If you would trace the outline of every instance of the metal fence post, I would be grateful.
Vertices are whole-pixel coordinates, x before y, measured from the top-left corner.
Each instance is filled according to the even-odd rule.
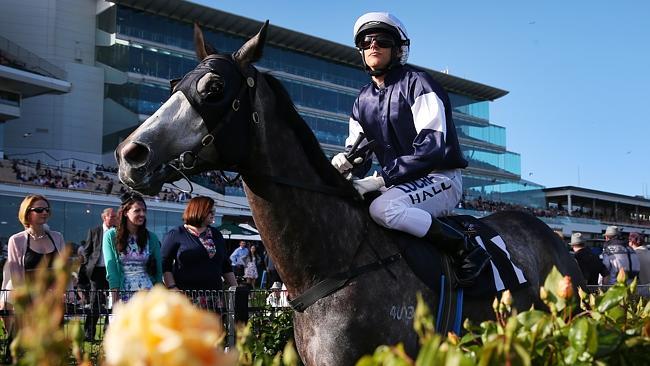
[[[226,344],[227,347],[234,347],[236,340],[235,315],[235,295],[237,287],[232,285],[228,290],[224,291],[225,295],[225,307],[226,313],[224,314],[225,318],[226,328],[227,333]]]
[[[234,346],[236,342],[236,323],[241,322],[248,322],[249,313],[248,301],[249,293],[249,289],[245,286],[232,286],[225,292],[226,312],[226,319],[225,319],[227,331],[227,338],[226,345],[230,347]]]

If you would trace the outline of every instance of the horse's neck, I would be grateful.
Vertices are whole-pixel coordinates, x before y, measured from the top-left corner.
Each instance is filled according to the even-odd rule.
[[[249,173],[244,176],[247,197],[256,223],[265,245],[279,272],[289,289],[298,292],[303,291],[317,280],[334,273],[348,268],[357,248],[364,238],[367,216],[364,212],[348,204],[344,199],[272,182]],[[318,174],[311,165],[296,134],[287,125],[287,121],[280,121],[274,110],[273,101],[266,101],[267,105],[260,111],[262,120],[256,127],[253,152],[248,164],[248,170],[262,174],[287,178],[302,184],[322,184]]]

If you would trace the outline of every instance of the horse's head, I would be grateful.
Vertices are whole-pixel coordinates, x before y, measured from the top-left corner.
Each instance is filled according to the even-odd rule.
[[[194,40],[200,64],[178,81],[172,81],[170,98],[119,145],[115,152],[121,182],[136,190],[148,194],[158,193],[164,182],[170,182],[180,178],[181,174],[194,174],[210,169],[234,169],[243,162],[250,150],[250,123],[254,117],[251,107],[257,73],[251,64],[261,57],[268,24],[268,20],[258,33],[232,55],[221,55],[205,43],[201,30],[195,25]]]

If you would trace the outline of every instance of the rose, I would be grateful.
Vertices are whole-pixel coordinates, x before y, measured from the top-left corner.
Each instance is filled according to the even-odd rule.
[[[561,279],[558,285],[558,296],[566,300],[572,298],[573,294],[573,287],[572,283],[571,278],[570,276],[564,276],[562,280]]]
[[[219,344],[223,337],[222,328],[217,316],[194,307],[184,295],[166,290],[160,285],[148,292],[138,292],[127,304],[116,304],[114,310],[114,319],[109,326],[104,339],[104,347],[106,355],[106,363],[111,366],[132,365],[182,366],[232,365],[232,359],[221,350]]]

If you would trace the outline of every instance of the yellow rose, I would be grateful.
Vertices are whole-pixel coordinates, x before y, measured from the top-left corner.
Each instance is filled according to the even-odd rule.
[[[561,279],[558,285],[558,295],[559,297],[564,299],[568,299],[572,298],[573,294],[573,287],[572,283],[571,278],[570,276],[564,276],[562,280]]]
[[[111,366],[151,365],[164,366],[175,366],[232,365],[231,358],[222,351],[219,344],[223,337],[222,326],[216,315],[194,307],[184,295],[166,290],[160,285],[148,292],[139,292],[125,304],[115,304],[114,309],[114,319],[111,323],[104,338],[104,348],[106,356],[106,363]]]

